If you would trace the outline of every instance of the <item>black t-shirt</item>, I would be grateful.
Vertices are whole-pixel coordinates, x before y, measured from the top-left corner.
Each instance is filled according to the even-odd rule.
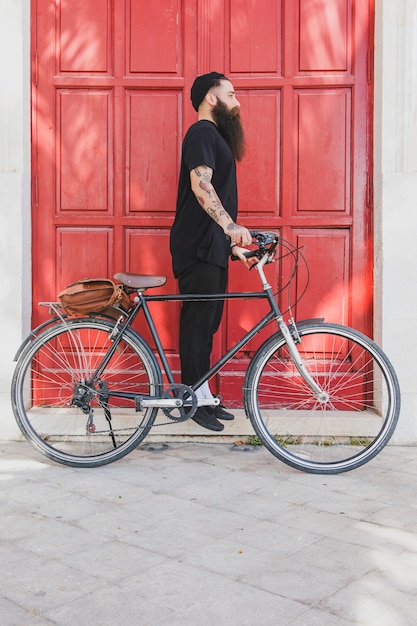
[[[170,243],[174,275],[177,277],[199,259],[226,268],[230,251],[230,239],[225,235],[223,229],[203,210],[191,189],[190,172],[198,166],[206,165],[213,170],[212,183],[224,207],[235,222],[237,218],[237,199],[236,164],[229,146],[220,134],[215,124],[202,119],[190,127],[183,141],[176,212],[175,219],[171,230]]]

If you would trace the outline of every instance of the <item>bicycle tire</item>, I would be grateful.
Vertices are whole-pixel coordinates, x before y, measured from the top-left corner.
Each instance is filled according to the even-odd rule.
[[[77,467],[93,467],[107,464],[122,458],[138,446],[148,433],[156,417],[158,408],[148,408],[142,412],[137,411],[134,398],[128,400],[107,395],[109,391],[131,392],[137,396],[144,394],[158,395],[162,386],[162,374],[155,357],[147,343],[130,327],[125,330],[121,343],[93,389],[89,389],[85,384],[111,344],[110,336],[114,328],[114,321],[90,317],[61,321],[47,328],[25,347],[18,360],[12,380],[11,392],[14,415],[22,433],[40,452],[50,459],[62,464]],[[75,389],[85,394],[84,410],[73,403]],[[90,406],[94,410],[93,421],[86,412]]]
[[[294,468],[311,473],[332,474],[353,470],[373,459],[389,441],[397,424],[400,410],[400,389],[394,369],[383,351],[370,339],[358,331],[336,324],[310,322],[297,327],[301,340],[297,347],[310,375],[328,394],[327,402],[319,401],[297,370],[290,356],[283,335],[279,333],[268,339],[255,354],[246,373],[244,392],[245,410],[259,439],[274,456]]]

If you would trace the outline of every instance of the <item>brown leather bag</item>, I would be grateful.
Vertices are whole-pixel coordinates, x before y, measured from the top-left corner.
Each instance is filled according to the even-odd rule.
[[[123,289],[123,285],[114,283],[111,279],[84,279],[71,284],[64,289],[58,296],[62,307],[67,315],[87,315],[93,313],[104,313],[118,318],[118,313],[117,309],[121,309],[126,312],[131,308],[132,304],[128,295]]]

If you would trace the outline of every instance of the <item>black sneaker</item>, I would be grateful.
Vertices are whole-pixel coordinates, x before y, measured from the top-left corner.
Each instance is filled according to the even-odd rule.
[[[209,412],[206,408],[202,406],[197,408],[196,413],[190,418],[201,426],[207,429],[215,431],[222,431],[225,426],[218,421],[213,413]]]
[[[231,413],[225,410],[225,407],[221,404],[218,405],[212,408],[212,411],[217,420],[233,420],[235,416]]]

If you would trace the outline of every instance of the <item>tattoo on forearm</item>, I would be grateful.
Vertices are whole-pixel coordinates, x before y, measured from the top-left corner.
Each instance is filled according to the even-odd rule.
[[[199,204],[216,223],[220,222],[221,218],[225,216],[231,219],[228,213],[224,208],[211,182],[213,171],[207,166],[199,166],[193,170],[194,174],[200,179],[198,185],[203,194],[196,195]]]
[[[207,183],[202,180],[199,184],[200,189],[206,193],[210,201],[211,207],[210,215],[214,218],[214,214],[216,214],[216,220],[217,222],[219,217],[225,215],[226,213],[216,192],[211,183]],[[206,203],[201,201],[199,196],[199,202],[204,208]]]
[[[199,183],[199,187],[204,191],[210,196],[211,196],[214,190],[211,184],[204,181],[204,179]]]
[[[208,215],[217,223],[219,222],[219,218],[218,214],[214,208],[212,207],[208,207],[205,209]]]

